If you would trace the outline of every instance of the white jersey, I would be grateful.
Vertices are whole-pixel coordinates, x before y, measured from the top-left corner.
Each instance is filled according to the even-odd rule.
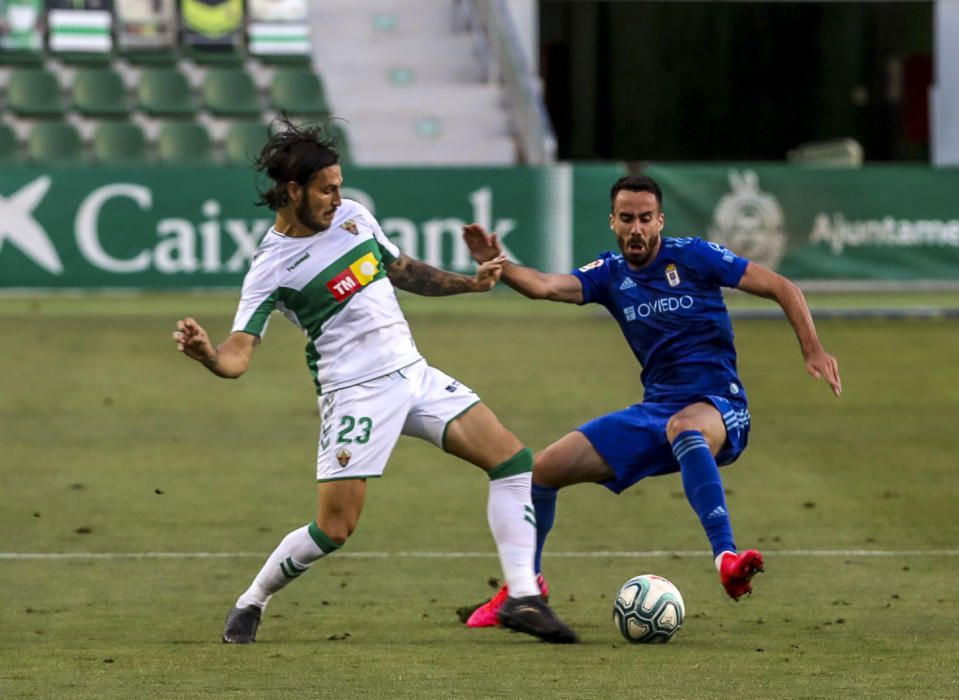
[[[288,237],[271,228],[260,243],[244,280],[241,297],[232,330],[263,337],[271,313],[277,309],[304,331],[309,340],[306,349],[308,367],[321,394],[369,380],[408,366],[421,359],[385,268],[399,257],[400,251],[385,235],[373,215],[357,202],[344,199],[338,208],[330,228],[308,237]]]

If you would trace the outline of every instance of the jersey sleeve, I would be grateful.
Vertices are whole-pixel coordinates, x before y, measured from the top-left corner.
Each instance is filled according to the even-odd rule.
[[[580,280],[582,287],[583,304],[590,303],[598,303],[606,305],[610,298],[608,290],[610,274],[610,264],[609,253],[605,253],[593,261],[573,270],[572,274]]]
[[[694,247],[697,269],[708,282],[721,286],[730,287],[737,287],[749,262],[746,258],[737,255],[720,244],[696,238],[696,243]]]
[[[266,331],[271,313],[277,308],[278,291],[272,281],[272,275],[268,274],[264,265],[257,265],[256,260],[244,279],[240,301],[235,316],[231,332],[244,332],[262,338]]]
[[[400,249],[387,237],[378,221],[375,217],[367,208],[356,202],[356,206],[360,215],[363,219],[372,229],[374,238],[379,248],[382,260],[385,265],[390,265],[402,255]]]

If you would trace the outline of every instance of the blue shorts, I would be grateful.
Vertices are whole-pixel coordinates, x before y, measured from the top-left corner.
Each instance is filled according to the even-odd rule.
[[[667,422],[675,414],[693,403],[708,402],[715,406],[722,416],[727,430],[727,439],[716,458],[720,467],[734,462],[746,447],[750,426],[750,416],[746,402],[740,399],[708,395],[696,401],[679,403],[641,403],[595,419],[578,428],[615,472],[615,477],[600,483],[615,493],[620,493],[646,477],[678,472],[680,466],[674,455],[666,433]]]

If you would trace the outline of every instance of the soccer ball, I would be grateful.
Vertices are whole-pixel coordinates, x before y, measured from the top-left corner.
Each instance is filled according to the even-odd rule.
[[[664,643],[670,640],[682,625],[685,615],[685,607],[682,595],[675,585],[666,579],[652,574],[645,574],[629,579],[619,590],[613,607],[613,619],[618,629],[626,640],[632,643]]]

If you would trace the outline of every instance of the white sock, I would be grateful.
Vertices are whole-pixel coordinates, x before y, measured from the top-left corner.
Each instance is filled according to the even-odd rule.
[[[250,586],[237,600],[236,607],[246,607],[252,605],[265,608],[272,594],[283,588],[290,582],[307,571],[311,563],[323,557],[328,553],[318,546],[309,532],[309,526],[304,526],[287,534],[270,556]]]
[[[728,550],[719,554],[715,559],[715,564],[717,571],[721,571],[721,563],[723,558],[725,554],[729,553],[736,554]]]
[[[495,479],[490,481],[487,513],[489,525],[496,543],[503,572],[511,597],[521,597],[541,594],[536,582],[533,564],[536,541],[535,516],[530,495],[532,476],[530,472]]]

